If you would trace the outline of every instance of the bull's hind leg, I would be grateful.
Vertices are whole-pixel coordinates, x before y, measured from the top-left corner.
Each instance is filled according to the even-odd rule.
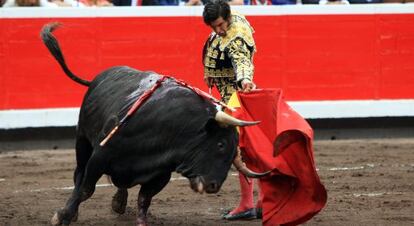
[[[147,212],[149,207],[151,203],[152,197],[159,193],[168,183],[171,177],[170,173],[166,174],[156,178],[145,184],[142,185],[140,190],[139,193],[137,202],[138,208],[137,218],[136,223],[137,226],[146,226],[147,224]]]
[[[126,213],[125,212],[127,203],[128,195],[128,190],[125,188],[118,188],[118,189],[115,195],[113,196],[112,201],[112,210],[117,213],[120,214]]]
[[[80,203],[88,199],[92,195],[95,190],[96,183],[103,174],[105,165],[104,152],[98,150],[91,155],[92,150],[89,154],[90,158],[86,159],[86,154],[81,153],[82,150],[77,148],[84,145],[78,139],[76,148],[77,158],[77,162],[78,164],[74,174],[75,187],[70,197],[66,203],[65,207],[57,212],[53,217],[51,221],[52,225],[69,225],[74,218],[76,219],[77,214]]]

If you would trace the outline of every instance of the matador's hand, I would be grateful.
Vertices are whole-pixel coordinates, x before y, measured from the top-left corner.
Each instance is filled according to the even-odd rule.
[[[248,80],[245,79],[241,81],[242,90],[240,91],[245,92],[249,92],[254,89],[256,88],[255,84],[252,82]]]

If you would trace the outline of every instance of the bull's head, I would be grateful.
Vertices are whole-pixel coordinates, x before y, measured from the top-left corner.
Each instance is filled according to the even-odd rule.
[[[191,188],[195,191],[201,193],[205,192],[210,193],[218,192],[222,184],[226,178],[232,162],[234,161],[236,168],[248,176],[253,177],[263,176],[262,174],[258,174],[250,170],[242,163],[240,158],[237,154],[238,146],[238,136],[235,126],[246,126],[258,124],[260,122],[253,122],[240,120],[235,118],[220,111],[218,111],[213,119],[208,120],[199,135],[203,142],[198,145],[197,149],[202,149],[202,152],[192,153],[187,157],[192,159],[192,166],[187,166],[184,168],[191,169],[186,172],[186,169],[177,170],[190,179]]]

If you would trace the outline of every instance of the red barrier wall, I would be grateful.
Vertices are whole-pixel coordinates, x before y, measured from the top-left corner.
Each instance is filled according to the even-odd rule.
[[[73,107],[79,107],[86,89],[68,79],[40,41],[39,34],[41,28],[46,22],[59,21],[64,26],[55,32],[63,50],[67,63],[74,73],[84,78],[91,79],[105,68],[116,65],[127,65],[142,70],[150,70],[187,80],[191,84],[204,89],[201,56],[202,45],[210,30],[203,23],[200,16],[174,16],[170,17],[122,17],[60,18],[0,18],[0,110],[11,109],[27,109]],[[274,15],[246,16],[256,31],[255,35],[258,51],[255,57],[255,80],[259,87],[283,87],[287,100],[367,100],[390,99],[414,99],[414,14],[351,14],[349,15]]]

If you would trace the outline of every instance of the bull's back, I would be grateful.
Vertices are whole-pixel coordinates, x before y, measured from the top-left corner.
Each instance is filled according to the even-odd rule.
[[[101,131],[104,125],[110,121],[113,125],[131,104],[131,96],[138,95],[138,96],[147,90],[160,76],[152,72],[143,72],[124,66],[120,66],[118,67],[112,67],[98,75],[92,82],[83,100],[80,112],[78,127],[80,131],[86,129],[89,131],[83,131],[84,133],[95,134],[95,135]]]

